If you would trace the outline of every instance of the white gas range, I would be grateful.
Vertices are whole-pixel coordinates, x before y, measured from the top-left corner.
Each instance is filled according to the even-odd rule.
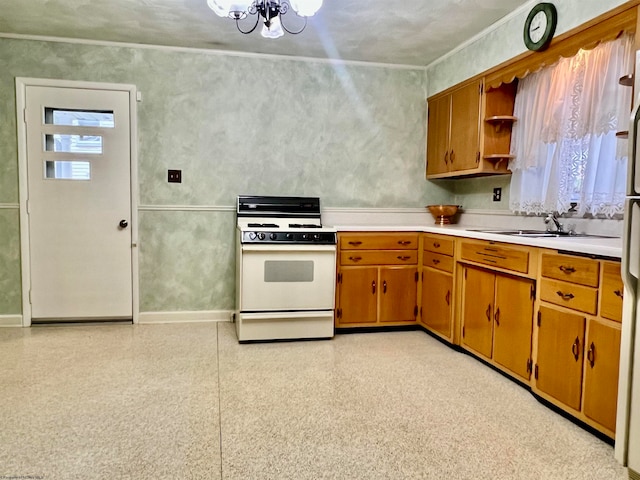
[[[239,196],[237,202],[237,236],[236,309],[235,318],[237,335],[240,342],[321,338],[332,338],[334,333],[335,276],[336,272],[336,230],[322,226],[320,212],[320,199],[312,197]]]

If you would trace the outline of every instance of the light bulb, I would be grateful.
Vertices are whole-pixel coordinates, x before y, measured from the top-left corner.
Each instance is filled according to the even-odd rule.
[[[253,0],[207,0],[208,5],[219,17],[242,18],[246,17],[249,8],[253,2]]]
[[[263,26],[261,33],[262,36],[266,38],[271,38],[275,39],[283,36],[284,34],[280,20],[280,16],[279,15],[272,18],[270,22],[270,27],[267,27],[266,22]]]
[[[321,8],[323,0],[290,0],[290,4],[293,9],[298,15],[308,17],[313,16]]]

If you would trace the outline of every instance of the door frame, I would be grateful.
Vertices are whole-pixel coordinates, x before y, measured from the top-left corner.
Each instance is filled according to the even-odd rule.
[[[130,138],[130,155],[131,219],[130,223],[131,229],[132,315],[133,324],[137,324],[139,320],[139,265],[138,238],[138,211],[139,199],[138,176],[137,137],[137,102],[139,97],[136,85],[63,80],[16,77],[16,116],[18,151],[19,199],[20,221],[20,250],[22,282],[22,327],[31,327],[32,313],[30,298],[31,278],[29,217],[28,208],[27,143],[25,115],[26,103],[26,90],[29,86],[116,91],[129,92]]]

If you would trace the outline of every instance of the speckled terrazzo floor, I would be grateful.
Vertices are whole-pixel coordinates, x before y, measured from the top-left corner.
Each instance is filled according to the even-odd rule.
[[[611,447],[539,404],[528,392],[472,358],[449,349],[422,332],[405,332],[341,335],[330,341],[238,345],[232,324],[196,324],[36,327],[29,329],[0,329],[0,476],[33,475],[48,479],[433,479],[495,479],[626,480],[626,471],[615,462]]]

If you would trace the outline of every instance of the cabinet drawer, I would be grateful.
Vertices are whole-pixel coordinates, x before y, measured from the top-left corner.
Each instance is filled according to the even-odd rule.
[[[440,236],[424,235],[424,251],[428,251],[445,255],[453,256],[454,250],[454,243],[453,239],[448,238],[444,238]]]
[[[544,279],[541,281],[540,296],[541,300],[568,308],[595,315],[597,308],[597,289],[565,282],[554,280]]]
[[[601,289],[601,311],[600,313],[602,317],[621,322],[622,318],[622,310],[624,287],[621,277],[621,265],[617,263],[604,262],[603,265],[603,277]]]
[[[587,286],[598,287],[599,267],[599,262],[596,260],[585,258],[566,255],[546,254],[542,254],[541,272],[542,276],[556,279]]]
[[[392,265],[417,264],[417,251],[397,250],[387,250],[385,251],[342,251],[340,254],[340,261],[341,265]]]
[[[523,273],[528,273],[528,268],[529,252],[500,245],[502,244],[461,242],[461,258],[463,259],[498,267]]]
[[[429,251],[425,251],[423,257],[423,265],[429,267],[436,268],[436,269],[451,273],[453,272],[453,258],[450,256],[434,253]]]
[[[418,248],[418,233],[409,232],[409,233],[365,233],[339,234],[340,250],[392,250],[405,249],[410,250]]]

